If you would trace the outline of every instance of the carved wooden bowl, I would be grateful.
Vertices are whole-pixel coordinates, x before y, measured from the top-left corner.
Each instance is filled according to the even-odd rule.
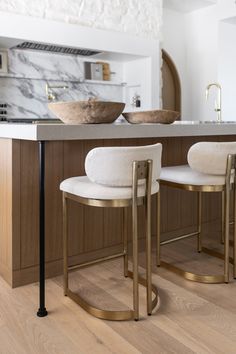
[[[115,121],[121,114],[124,110],[125,104],[120,102],[107,102],[92,100],[86,101],[61,102],[49,103],[48,105],[49,109],[59,118],[66,124],[92,124],[111,123]]]
[[[145,111],[139,112],[141,111],[125,113],[122,114],[128,122],[132,124],[149,123],[153,123],[170,124],[172,123],[180,117],[180,113],[175,111],[167,110],[153,110],[149,111]]]

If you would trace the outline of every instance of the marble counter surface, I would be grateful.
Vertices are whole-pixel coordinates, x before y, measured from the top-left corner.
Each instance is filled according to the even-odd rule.
[[[218,123],[206,123],[194,121],[180,121],[170,125],[156,124],[146,124],[132,125],[127,123],[123,123],[90,125],[76,125],[54,124],[18,124],[4,123],[0,124],[0,138],[4,138],[39,141],[72,140],[108,139],[137,138],[164,137],[191,136],[203,136],[236,135],[236,122]]]

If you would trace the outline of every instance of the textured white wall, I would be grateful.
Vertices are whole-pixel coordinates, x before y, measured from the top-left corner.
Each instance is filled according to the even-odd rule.
[[[234,24],[223,22],[220,23],[219,32],[218,68],[218,80],[221,85],[223,90],[222,101],[222,114],[223,120],[230,121],[236,121],[236,101],[234,97],[235,93],[236,71],[235,65],[236,61],[236,49],[235,45],[236,33],[236,20]]]
[[[185,22],[186,14],[179,12],[164,7],[163,20],[163,39],[162,46],[172,58],[175,64],[180,78],[181,84],[181,101],[182,106],[181,113],[181,120],[188,120],[188,110],[187,112],[188,104],[188,94],[187,67],[186,42],[187,30]],[[178,28],[178,35],[176,35],[176,28]]]
[[[214,102],[217,92],[211,92],[208,102],[206,102],[205,95],[206,86],[210,83],[219,81],[223,87],[223,119],[228,120],[236,120],[235,116],[229,111],[234,112],[236,106],[232,97],[232,86],[235,85],[236,74],[234,72],[236,56],[235,45],[236,31],[231,27],[227,35],[225,32],[225,38],[221,38],[222,34],[220,31],[222,25],[221,22],[232,17],[236,24],[236,5],[235,0],[218,0],[217,4],[188,14],[183,14],[173,11],[165,10],[164,17],[163,36],[164,40],[163,45],[170,53],[177,65],[180,74],[183,92],[182,100],[183,116],[183,120],[216,120],[216,114],[214,110]],[[222,53],[223,47],[226,54],[226,58],[222,58]],[[176,28],[178,28],[178,36],[175,35]],[[221,49],[220,43],[220,39],[224,45]],[[232,81],[225,82],[226,77]],[[231,72],[228,71],[231,67]],[[225,95],[229,96],[226,99]]]
[[[29,16],[45,18],[53,20],[82,25],[97,28],[122,32],[143,37],[160,39],[161,35],[162,15],[162,0],[0,0],[0,11],[10,12]]]

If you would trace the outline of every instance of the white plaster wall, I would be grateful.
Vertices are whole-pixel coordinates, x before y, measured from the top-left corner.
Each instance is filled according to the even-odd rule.
[[[220,53],[222,49],[220,47],[220,31],[221,21],[231,17],[236,16],[236,7],[235,0],[218,0],[217,4],[185,15],[177,12],[165,12],[164,17],[163,35],[164,41],[163,46],[167,48],[176,63],[180,73],[182,83],[183,95],[183,100],[182,104],[183,110],[183,119],[190,120],[216,120],[216,114],[214,111],[214,103],[217,93],[214,89],[210,94],[209,101],[206,103],[205,94],[206,87],[209,83],[216,82],[221,82],[223,75],[222,70],[226,70],[220,65]],[[232,120],[232,114],[229,116],[232,105],[230,102],[223,98],[223,120]],[[228,43],[228,48],[235,47],[236,36],[232,33],[230,37],[232,44]],[[223,86],[223,97],[227,94]]]
[[[186,15],[180,12],[164,8],[163,15],[163,37],[162,48],[166,50],[173,60],[176,66],[180,79],[181,83],[182,107],[182,111],[181,120],[188,120],[188,113],[187,109],[188,101],[187,103],[188,97],[187,62],[187,58],[186,27]]]
[[[142,37],[153,38],[159,39],[161,36],[162,14],[162,0],[0,0],[0,11],[10,12],[30,16],[43,18],[97,28],[123,32]]]
[[[236,25],[230,24],[221,21],[219,29],[219,68],[218,77],[223,89],[222,101],[223,113],[223,119],[229,121],[236,121],[236,101],[235,97],[236,91],[235,87],[236,79],[236,48],[234,44],[236,40]]]
[[[163,26],[163,47],[170,54],[176,65],[180,76],[182,92],[182,120],[213,120],[217,117],[214,111],[214,94],[211,93],[207,104],[205,98],[205,89],[208,83],[217,81],[218,29],[218,22],[214,20],[215,16],[212,7],[186,14],[171,10],[164,9]]]
[[[186,22],[187,44],[187,64],[188,96],[186,109],[188,113],[189,120],[216,120],[216,114],[214,110],[214,101],[216,96],[211,92],[208,102],[206,102],[206,87],[209,83],[218,82],[218,76],[217,72],[218,68],[218,22],[216,19],[216,8],[214,6],[194,12],[187,16]]]
[[[208,83],[217,82],[221,83],[220,68],[220,59],[219,55],[220,49],[220,31],[221,21],[231,17],[236,16],[236,5],[234,0],[219,0],[217,4],[214,6],[194,12],[187,17],[186,29],[187,35],[187,55],[189,75],[188,74],[189,88],[189,102],[188,106],[189,115],[195,120],[216,120],[216,114],[214,111],[214,103],[216,96],[216,90],[212,92],[208,103],[205,100],[205,89]],[[224,102],[222,108],[224,120],[229,120],[227,109],[227,102]],[[235,46],[236,37],[231,36],[231,45]],[[223,89],[223,97],[224,95],[224,87]]]

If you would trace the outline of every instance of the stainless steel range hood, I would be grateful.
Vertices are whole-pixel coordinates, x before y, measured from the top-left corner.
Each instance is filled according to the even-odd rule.
[[[12,49],[30,50],[48,52],[52,53],[63,54],[81,56],[87,56],[85,57],[96,55],[102,53],[102,52],[87,49],[77,48],[62,46],[48,44],[35,42],[30,42],[26,41],[16,45],[11,48]]]

